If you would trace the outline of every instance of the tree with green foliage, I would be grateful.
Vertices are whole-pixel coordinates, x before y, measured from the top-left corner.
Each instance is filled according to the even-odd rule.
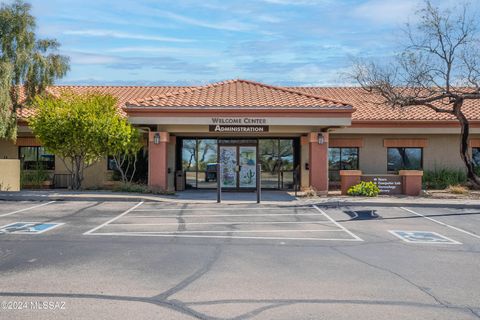
[[[37,96],[33,104],[37,109],[36,113],[28,122],[34,133],[45,147],[61,159],[72,176],[72,189],[77,190],[81,188],[85,169],[101,159],[113,154],[118,155],[123,153],[129,155],[137,151],[139,135],[136,129],[129,124],[126,118],[120,114],[117,108],[117,99],[111,95],[95,93],[75,94],[71,92],[65,92],[58,97],[51,96]]]
[[[120,131],[119,129],[119,133],[120,134],[109,140],[109,150],[111,150],[110,155],[112,155],[115,162],[116,169],[120,175],[123,184],[132,183],[134,177],[137,169],[138,154],[142,146],[140,139],[140,133],[134,127],[130,126],[127,128],[123,128],[123,123]]]
[[[47,86],[52,85],[56,79],[63,78],[69,69],[69,58],[57,53],[60,45],[55,39],[37,39],[35,33],[35,18],[30,14],[31,5],[21,0],[17,0],[11,4],[2,4],[0,11],[0,138],[16,139],[16,110],[21,103],[31,104],[36,95],[44,93]],[[25,93],[25,101],[20,101],[20,90],[22,86]]]

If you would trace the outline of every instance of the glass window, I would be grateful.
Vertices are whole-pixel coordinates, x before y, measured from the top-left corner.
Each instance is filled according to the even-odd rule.
[[[476,147],[472,148],[472,159],[475,165],[476,166],[480,166],[480,148]]]
[[[34,170],[38,168],[41,168],[45,170],[55,170],[55,156],[47,151],[44,147],[34,146],[36,147],[19,147],[19,156],[22,161],[24,170]]]
[[[217,141],[214,139],[199,139],[197,142],[197,153],[198,157],[197,161],[198,167],[198,188],[216,188],[217,184],[216,182],[217,176]]]
[[[108,156],[107,159],[107,170],[116,170],[117,168],[117,166],[113,156]]]
[[[184,171],[196,171],[196,154],[197,150],[196,141],[195,139],[185,139],[184,141],[183,139],[182,154],[182,167]]]
[[[279,143],[279,154],[281,162],[281,167],[282,171],[292,171],[294,168],[294,157],[293,140],[289,139],[287,140],[280,140]]]
[[[358,170],[359,166],[359,148],[349,148],[333,147],[329,149],[329,179],[332,181],[339,181],[340,179],[339,170]]]
[[[184,139],[182,146],[182,168],[185,172],[186,178],[186,188],[197,188],[197,143],[196,139]]]
[[[358,157],[358,148],[341,148],[341,170],[356,170],[359,168]]]
[[[261,175],[261,183],[263,188],[270,188],[279,189],[279,178],[280,166],[281,162],[279,158],[279,147],[277,139],[260,139],[258,144],[259,146],[259,158],[261,165],[262,170]]]
[[[410,148],[399,147],[395,148],[387,148],[387,170],[390,172],[396,172],[400,170],[418,170],[422,169],[423,148]]]

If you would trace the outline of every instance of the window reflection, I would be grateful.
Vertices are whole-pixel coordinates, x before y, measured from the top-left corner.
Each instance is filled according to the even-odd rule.
[[[55,157],[52,153],[47,152],[45,148],[40,146],[36,146],[34,147],[19,147],[19,154],[22,161],[23,169],[26,170],[34,170],[38,169],[51,170],[55,170]]]
[[[359,148],[351,148],[333,147],[329,149],[329,156],[328,154],[329,161],[329,181],[335,182],[340,181],[339,170],[358,170],[359,166]]]
[[[197,172],[196,174],[197,168],[197,152],[196,139],[184,139],[182,147],[182,168],[185,173],[186,179],[186,188],[196,188],[197,186],[196,180]]]
[[[472,149],[472,159],[476,167],[480,166],[480,148],[476,147],[475,147],[473,148]]]
[[[217,174],[217,141],[214,139],[204,139],[200,140],[197,140],[198,166],[198,188],[216,188]]]
[[[388,148],[387,153],[387,170],[392,172],[396,172],[400,170],[418,170],[422,168],[422,148],[406,148],[400,147],[398,148]]]
[[[278,156],[279,152],[278,140],[274,139],[260,139],[259,142],[259,158],[261,165],[262,171],[261,175],[261,179],[262,187],[267,188],[280,188],[279,183],[280,161]]]
[[[261,180],[262,180],[262,188],[287,189],[293,189],[294,181],[293,177],[294,163],[294,141],[291,139],[259,139],[259,156],[262,168]]]

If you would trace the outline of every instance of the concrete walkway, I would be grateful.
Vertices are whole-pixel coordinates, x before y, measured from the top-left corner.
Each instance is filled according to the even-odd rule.
[[[165,202],[174,203],[207,204],[216,203],[217,196],[214,190],[201,190],[179,192],[174,195],[161,195],[104,191],[79,191],[57,190],[24,190],[17,192],[0,192],[0,200],[9,201],[50,201],[54,200],[61,201],[128,201]],[[327,197],[295,197],[294,192],[276,191],[263,191],[261,203],[275,205],[309,205],[314,204],[322,206],[404,206],[419,206],[465,208],[480,208],[480,200],[462,199],[442,199],[423,197],[391,196],[381,196],[373,198],[341,196],[336,192]],[[256,192],[223,192],[222,197],[222,204],[237,204],[256,203]]]

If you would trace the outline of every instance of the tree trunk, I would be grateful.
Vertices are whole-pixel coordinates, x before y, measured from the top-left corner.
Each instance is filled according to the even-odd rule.
[[[138,153],[135,153],[133,160],[133,172],[132,170],[131,176],[129,182],[130,183],[132,183],[134,176],[136,172],[136,165],[138,158]]]
[[[82,187],[81,186],[83,179],[83,175],[82,164],[83,160],[81,156],[75,156],[75,157],[72,162],[72,189],[74,190],[78,190]]]
[[[469,137],[469,122],[461,110],[461,107],[463,103],[462,99],[455,101],[453,109],[454,114],[459,121],[461,126],[461,133],[460,154],[463,161],[466,167],[467,171],[467,178],[472,188],[476,189],[480,189],[480,179],[477,175],[475,171],[475,166],[471,158],[468,147]]]

